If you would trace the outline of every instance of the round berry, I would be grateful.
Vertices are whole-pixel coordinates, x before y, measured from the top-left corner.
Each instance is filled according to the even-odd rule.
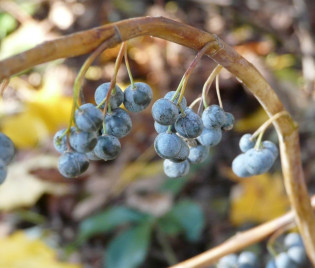
[[[7,167],[5,163],[1,160],[0,161],[0,183],[1,185],[4,181],[7,175]]]
[[[178,133],[182,136],[186,138],[194,138],[198,137],[201,133],[203,129],[203,124],[201,119],[198,114],[197,114],[190,108],[186,108],[185,111],[185,115],[179,115],[175,123],[175,128]]]
[[[14,145],[12,141],[9,137],[2,133],[0,133],[0,160],[4,162],[4,164],[8,165],[12,160],[15,154],[15,149]]]
[[[124,105],[128,111],[135,112],[139,112],[145,109],[150,103],[153,97],[153,95],[152,90],[148,84],[140,82],[134,83],[134,87],[131,85],[126,88],[124,92]]]
[[[107,113],[105,117],[105,121],[106,133],[118,137],[116,138],[121,138],[126,136],[131,130],[132,126],[132,122],[130,117],[128,113],[124,110],[120,108],[119,108],[112,110],[112,112],[111,113]]]
[[[93,150],[97,142],[97,137],[96,132],[90,132],[76,131],[72,131],[69,137],[69,141],[72,148],[76,151],[81,153],[85,153],[90,151]]]
[[[196,164],[197,163],[201,163],[204,161],[205,161],[209,154],[209,146],[198,145],[195,147],[191,147],[190,150],[189,157],[188,155],[188,160],[192,163]]]
[[[274,162],[274,157],[271,151],[267,149],[257,149],[253,148],[249,150],[245,153],[245,155],[246,167],[249,173],[253,175],[257,175],[265,173],[270,169]]]
[[[117,137],[107,134],[103,134],[103,135],[98,137],[97,143],[94,149],[94,152],[97,157],[106,161],[111,160],[113,160],[117,158],[121,150],[121,145]]]
[[[67,135],[65,135],[61,138],[60,138],[64,133],[67,130],[65,129],[60,129],[62,130],[57,131],[55,135],[54,134],[53,143],[55,148],[59,153],[63,153],[68,150],[67,141]]]
[[[242,251],[238,257],[238,263],[239,265],[244,264],[249,264],[255,267],[255,266],[257,263],[257,257],[253,252],[249,251],[243,251],[243,253]]]
[[[211,105],[204,110],[202,114],[202,120],[205,127],[206,128],[220,128],[225,124],[226,118],[224,110],[219,106],[217,105]]]
[[[69,178],[73,178],[77,177],[87,170],[89,165],[89,161],[85,154],[76,152],[65,152],[60,156],[58,166],[59,172],[65,177]]]
[[[234,124],[235,120],[233,114],[226,112],[225,113],[225,118],[226,116],[225,122],[222,127],[223,130],[228,131],[232,129],[233,129]]]
[[[230,267],[232,268],[237,267],[237,256],[234,254],[230,254],[225,256],[220,259],[217,265],[217,268],[230,268]]]
[[[154,145],[155,150],[158,155],[162,158],[169,159],[173,159],[177,157],[180,153],[182,149],[183,144],[182,143],[182,139],[175,134],[173,133],[169,133],[165,132],[167,133],[161,133],[155,138]]]
[[[244,134],[241,138],[239,142],[239,146],[241,150],[241,151],[245,153],[246,152],[250,149],[254,148],[255,145],[255,141],[252,141],[251,138],[252,135],[248,133],[246,134]]]
[[[291,232],[286,235],[284,239],[284,245],[286,249],[290,249],[288,248],[295,246],[304,247],[303,241],[299,233],[293,232]]]
[[[205,146],[214,146],[218,144],[221,140],[222,136],[222,133],[221,128],[215,128],[207,129],[209,128],[204,128],[201,134],[197,139],[200,143],[201,144]]]
[[[263,141],[262,144],[264,149],[265,148],[271,151],[274,156],[274,161],[278,156],[279,153],[278,150],[277,146],[272,142],[270,141],[265,140],[267,141]]]
[[[103,120],[103,113],[94,105],[90,103],[87,103],[82,105],[76,110],[75,115],[75,122],[77,127],[82,131],[88,132],[95,131],[96,131],[101,128]]]
[[[275,259],[276,267],[287,268],[298,268],[297,264],[286,254],[288,253],[283,252],[278,255],[277,255]]]
[[[177,103],[179,99],[180,94],[178,94],[174,101],[172,101],[174,95],[176,91],[169,91],[164,97],[164,98],[169,100],[175,103],[177,106]],[[185,110],[187,106],[187,102],[185,97],[183,97],[180,104],[183,110]],[[180,113],[180,109],[178,107],[178,109]]]
[[[232,165],[232,169],[235,174],[240,177],[248,177],[253,175],[249,173],[246,167],[247,163],[245,154],[240,154],[233,160]]]
[[[189,162],[187,160],[180,162],[175,162],[168,159],[165,159],[163,163],[163,168],[166,175],[171,178],[177,178],[182,177],[188,174],[190,166]]]
[[[110,98],[110,103],[111,109],[115,109],[117,108],[123,103],[124,99],[124,94],[120,87],[117,85],[114,86],[116,87],[112,90]],[[106,97],[110,86],[110,82],[106,82],[108,83],[104,83],[97,87],[96,91],[94,96],[96,104],[99,105]],[[105,103],[100,107],[104,109]]]
[[[189,155],[189,151],[190,153],[189,147],[185,141],[183,141],[180,137],[181,143],[181,148],[178,154],[173,158],[170,159],[175,162],[180,162],[187,159]]]
[[[288,249],[287,253],[290,258],[291,259],[296,263],[299,265],[302,265],[306,263],[307,259],[306,252],[304,247],[297,246],[293,246]]]
[[[159,99],[153,104],[152,109],[152,115],[154,119],[154,120],[163,125],[170,125],[174,124],[179,114],[178,108],[177,107],[174,103],[167,99]]]

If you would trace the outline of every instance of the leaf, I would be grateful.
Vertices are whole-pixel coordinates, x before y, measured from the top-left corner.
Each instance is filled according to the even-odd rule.
[[[105,255],[104,268],[134,268],[139,266],[144,260],[146,256],[149,247],[150,235],[152,227],[152,223],[148,221],[139,225],[124,231],[112,240],[109,245],[106,251]]]
[[[234,186],[231,192],[231,205],[230,216],[231,222],[235,225],[241,225],[248,222],[253,222],[258,223],[267,221],[275,218],[286,212],[289,207],[289,203],[284,191],[281,175],[272,175],[267,173],[262,175],[249,178],[243,180],[238,185]]]
[[[117,207],[112,207],[96,215],[90,217],[86,219],[80,224],[79,231],[79,235],[78,242],[80,243],[86,240],[95,235],[108,232],[112,230],[116,227],[124,224],[136,222],[140,222],[144,220],[148,219],[148,215],[126,207],[122,206],[115,206]]]
[[[165,180],[165,181],[161,187],[161,191],[164,192],[170,193],[175,195],[179,193],[187,183],[188,181],[188,177],[186,176],[182,178],[178,178],[174,180],[170,179]],[[161,164],[162,166],[162,163]]]
[[[204,227],[205,222],[204,221],[204,216],[200,205],[195,202],[185,199],[187,200],[182,200],[177,203],[170,212],[169,212],[163,217],[164,219],[160,222],[163,225],[160,225],[161,229],[171,234],[171,233],[175,234],[178,231],[177,226],[181,226],[181,229],[184,230],[187,240],[192,241],[196,241],[199,239],[201,232]],[[169,221],[169,223],[166,222]]]
[[[31,239],[23,232],[19,231],[14,233],[11,235],[0,240],[0,267],[14,268],[15,267],[22,267],[43,268],[41,267],[50,268],[79,268],[83,266],[76,264],[65,263],[57,261],[57,255],[53,249],[47,246],[44,242],[39,239]]]
[[[52,183],[41,180],[29,172],[35,168],[55,168],[59,159],[54,156],[49,156],[41,155],[39,156],[17,162],[13,162],[9,167],[8,175],[5,181],[0,188],[0,210],[7,211],[22,207],[32,206],[43,194],[48,193],[58,195],[62,195],[68,192],[68,186],[62,183]]]
[[[173,236],[178,235],[182,230],[183,232],[183,228],[181,225],[177,220],[172,213],[168,213],[158,219],[157,223],[160,230],[164,233],[168,235]]]

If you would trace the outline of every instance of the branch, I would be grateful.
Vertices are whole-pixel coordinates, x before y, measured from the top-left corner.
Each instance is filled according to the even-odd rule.
[[[44,43],[34,48],[0,62],[0,81],[22,71],[39,64],[60,58],[76,56],[91,52],[107,39],[112,38],[111,47],[128,40],[140,36],[149,35],[171,41],[198,51],[208,43],[212,43],[206,54],[233,74],[242,82],[257,99],[270,117],[278,112],[285,111],[283,105],[274,91],[254,66],[237,53],[234,49],[225,43],[215,35],[205,32],[184,24],[162,17],[142,17],[122,21],[74,34],[55,40]],[[304,241],[309,258],[315,267],[315,220],[308,195],[301,163],[298,131],[297,126],[291,116],[278,118],[274,123],[279,139],[282,167],[286,191],[289,197],[294,213],[296,222]]]

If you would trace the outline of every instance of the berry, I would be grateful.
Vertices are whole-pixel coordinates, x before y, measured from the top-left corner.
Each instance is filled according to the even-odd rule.
[[[201,134],[197,139],[200,143],[201,144],[205,146],[214,146],[218,144],[221,140],[222,136],[222,132],[220,128],[215,128],[207,129],[209,128],[204,128]]]
[[[189,171],[190,165],[188,161],[187,160],[180,162],[174,162],[168,159],[165,159],[163,163],[163,168],[166,175],[171,178],[178,178],[187,175]]]
[[[265,148],[271,151],[274,156],[274,161],[277,158],[279,153],[278,150],[277,146],[272,142],[270,141],[264,141],[262,142],[263,148]]]
[[[96,155],[94,150],[91,151],[86,153],[87,158],[90,160],[94,161],[101,160],[101,158],[100,158]]]
[[[107,134],[103,134],[103,135],[98,137],[97,143],[94,149],[94,152],[97,157],[106,161],[111,160],[113,160],[117,158],[121,150],[121,145],[117,137]]]
[[[0,160],[6,165],[8,165],[12,160],[15,154],[15,149],[14,145],[12,141],[9,137],[2,133],[0,133]]]
[[[290,258],[291,259],[296,263],[299,265],[302,265],[306,263],[307,259],[306,252],[304,247],[297,246],[293,246],[288,249],[287,253]]]
[[[172,161],[176,162],[180,162],[186,160],[188,158],[189,154],[190,151],[188,146],[187,143],[180,138],[181,142],[181,148],[179,152],[175,157],[171,158]]]
[[[226,112],[225,113],[225,118],[226,116],[225,122],[222,127],[223,130],[227,131],[232,129],[234,125],[235,120],[233,114]]]
[[[286,249],[290,249],[288,248],[295,246],[304,247],[303,241],[299,233],[293,232],[291,232],[286,235],[284,239],[284,245]]]
[[[208,146],[198,145],[196,147],[192,147],[190,148],[190,152],[188,158],[188,160],[192,163],[201,163],[204,161],[205,161],[209,154],[209,148]]]
[[[0,183],[1,185],[4,181],[7,175],[7,168],[5,163],[1,160],[0,161]]]
[[[149,85],[146,84],[146,83],[138,82],[133,85],[136,87],[132,87],[132,85],[129,86],[125,89],[124,94],[124,105],[128,111],[135,112],[139,112],[145,109],[150,103],[152,99],[153,95],[152,90]]]
[[[75,115],[75,122],[77,127],[82,131],[89,132],[93,131],[97,131],[101,127],[103,120],[103,115],[101,111],[94,105],[90,103],[87,103],[82,105],[76,110]]]
[[[112,90],[110,98],[110,103],[111,109],[115,109],[117,108],[123,103],[124,99],[124,94],[120,87],[116,85],[115,84],[115,88]],[[110,86],[110,82],[106,82],[108,83],[104,83],[97,87],[96,91],[94,96],[96,104],[99,105],[106,97],[108,91]],[[105,104],[104,104],[100,107],[103,108],[104,108]]]
[[[69,178],[73,178],[77,177],[87,170],[89,165],[89,161],[85,154],[76,152],[65,152],[60,156],[58,166],[59,172],[65,177]]]
[[[157,133],[162,133],[168,131],[169,126],[165,125],[162,125],[160,124],[156,121],[154,121],[154,127]],[[172,132],[176,132],[174,125],[172,125],[171,130]]]
[[[81,153],[85,153],[90,151],[93,150],[97,142],[97,137],[96,132],[90,132],[76,131],[72,131],[69,137],[69,141],[72,148],[76,151]]]
[[[55,135],[54,134],[53,143],[55,148],[58,152],[62,154],[63,153],[68,150],[67,139],[67,135],[64,135],[61,140],[60,137],[65,133],[66,129],[62,129],[58,131],[57,131]],[[73,126],[70,131],[70,133],[74,132],[75,130],[75,128]]]
[[[244,251],[242,252],[241,252],[238,258],[238,263],[239,265],[244,264],[249,264],[253,266],[254,268],[257,262],[257,257],[253,252],[249,251]]]
[[[262,174],[266,172],[270,169],[274,162],[274,156],[270,150],[266,149],[257,149],[253,148],[249,150],[245,153],[245,155],[246,167],[249,173],[253,175],[257,175]]]
[[[252,174],[249,173],[246,167],[246,157],[244,153],[239,155],[233,160],[232,165],[232,169],[235,174],[240,177],[248,177],[252,175]]]
[[[118,137],[116,138],[121,138],[127,135],[131,130],[132,126],[132,122],[130,117],[128,113],[124,110],[120,108],[119,108],[112,110],[112,112],[111,113],[107,113],[105,117],[105,123],[106,133]]]
[[[288,253],[283,252],[278,255],[277,255],[275,259],[276,267],[286,268],[298,268],[298,267],[294,261],[286,254]]]
[[[198,114],[197,114],[190,108],[186,108],[185,111],[185,116],[182,115],[178,116],[178,117],[175,123],[175,128],[178,133],[182,136],[186,138],[194,138],[198,137],[201,133],[203,129],[203,124],[201,119]]]
[[[217,265],[217,268],[236,268],[237,266],[237,256],[234,254],[230,254],[225,256],[220,259]]]
[[[203,123],[206,128],[219,128],[223,126],[225,124],[226,118],[224,110],[219,106],[217,105],[212,105],[208,107],[207,107],[202,114],[202,119]]]
[[[170,100],[171,102],[176,91],[169,91],[164,97],[164,98]],[[180,104],[183,110],[185,110],[187,106],[187,102],[185,98],[186,97],[183,97]],[[177,105],[177,103],[180,95],[179,93],[173,102]],[[180,109],[178,107],[178,109],[180,113]]]
[[[159,99],[153,104],[152,109],[152,115],[154,119],[154,120],[163,125],[170,125],[174,124],[179,114],[179,111],[177,107],[174,103],[167,99]]]
[[[239,142],[239,146],[241,150],[241,151],[245,153],[246,152],[250,149],[254,148],[255,144],[255,141],[253,141],[249,138],[251,138],[251,134],[247,133],[248,134],[244,134],[241,138]]]
[[[175,134],[173,133],[169,133],[165,132],[167,133],[161,133],[155,138],[154,145],[155,150],[158,155],[162,158],[169,159],[173,159],[177,157],[180,153],[182,149],[183,143],[182,139]]]

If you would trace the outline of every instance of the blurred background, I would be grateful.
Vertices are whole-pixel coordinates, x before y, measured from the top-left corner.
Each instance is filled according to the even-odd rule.
[[[223,133],[222,143],[212,149],[209,159],[203,164],[191,166],[190,172],[185,178],[167,179],[162,170],[162,161],[155,153],[152,145],[156,135],[151,114],[151,106],[141,113],[131,115],[133,123],[132,133],[121,140],[122,151],[118,159],[106,163],[101,161],[91,163],[89,170],[77,179],[64,179],[56,169],[59,155],[53,148],[52,139],[56,131],[66,126],[69,119],[72,102],[72,86],[77,73],[88,55],[84,56],[58,60],[32,68],[12,78],[0,101],[0,130],[12,139],[18,150],[14,161],[9,168],[8,177],[0,189],[0,267],[53,268],[106,267],[110,268],[147,267],[165,267],[193,256],[221,243],[236,233],[281,215],[289,210],[289,204],[284,191],[279,158],[270,173],[252,178],[240,179],[233,174],[230,167],[233,158],[239,154],[238,141],[243,133],[252,133],[268,118],[257,102],[229,72],[222,70],[220,77],[220,90],[225,111],[233,113],[236,119],[234,130]],[[314,50],[315,6],[313,0],[249,0],[245,1],[227,0],[142,1],[114,0],[79,0],[57,1],[51,0],[17,1],[1,0],[0,5],[0,60],[16,54],[43,42],[82,30],[137,16],[165,16],[215,34],[232,46],[258,69],[270,83],[300,126],[302,160],[309,191],[314,194],[315,158],[315,79]],[[197,52],[157,38],[141,37],[128,41],[128,54],[132,72],[136,81],[146,82],[153,88],[155,100],[176,89],[180,79]],[[119,47],[104,51],[89,69],[83,88],[86,100],[92,102],[95,89],[99,84],[110,81]],[[185,95],[189,104],[200,95],[204,83],[215,66],[213,60],[203,57],[190,79]],[[264,263],[268,256],[265,241],[252,247]],[[129,83],[127,72],[123,64],[118,74],[117,82],[124,89]],[[212,104],[218,104],[215,88],[211,87],[208,100]],[[277,135],[271,127],[264,137],[277,143]]]

